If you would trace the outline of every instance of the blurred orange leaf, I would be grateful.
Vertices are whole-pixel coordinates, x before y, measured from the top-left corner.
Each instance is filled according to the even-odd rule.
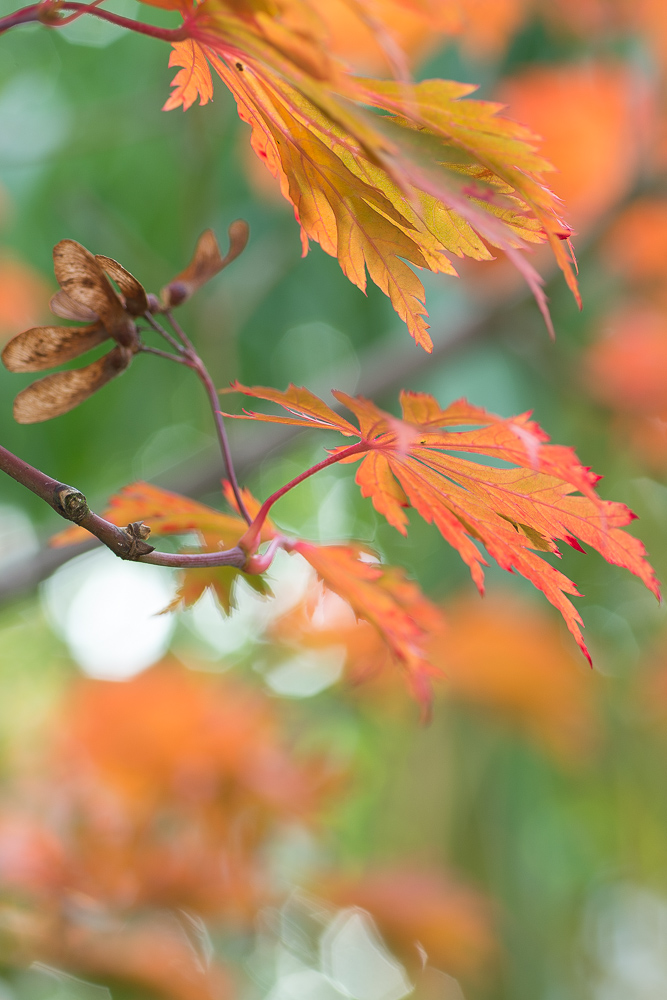
[[[616,410],[646,415],[667,413],[667,320],[662,312],[642,305],[629,307],[619,310],[604,324],[603,335],[589,347],[586,355],[584,384],[592,396]]]
[[[543,612],[529,603],[507,595],[480,600],[473,597],[460,599],[447,607],[450,626],[446,637],[436,637],[429,646],[429,657],[442,669],[449,692],[455,698],[484,707],[523,730],[539,745],[565,759],[573,762],[594,745],[597,723],[593,701],[594,675],[571,655],[556,624]]]
[[[331,880],[324,890],[328,898],[338,905],[356,905],[370,912],[392,951],[414,971],[422,966],[424,959],[422,948],[430,962],[457,976],[478,976],[497,955],[498,949],[490,901],[480,893],[437,870],[422,870],[398,867],[372,871],[358,879]]]
[[[445,37],[458,33],[461,29],[461,16],[458,3],[452,0],[379,0],[372,4],[358,0],[310,0],[311,5],[326,26],[327,44],[334,53],[357,70],[372,74],[391,72],[396,67],[392,55],[396,48],[412,63],[416,63],[440,44]]]
[[[460,45],[477,58],[497,56],[503,52],[514,33],[520,28],[532,5],[531,0],[460,0],[459,4],[461,21],[460,28]]]
[[[27,328],[38,325],[47,313],[51,291],[48,283],[41,274],[27,264],[3,253],[0,257],[0,340],[6,340]]]
[[[542,152],[555,166],[558,172],[552,177],[553,188],[568,206],[568,216],[575,226],[586,226],[612,207],[630,186],[642,155],[650,112],[650,102],[646,83],[630,69],[618,64],[587,63],[582,65],[540,66],[504,81],[499,89],[499,97],[510,105],[514,117],[539,131],[543,138]]]
[[[171,661],[123,683],[80,680],[64,696],[36,771],[14,777],[5,791],[0,819],[0,873],[3,883],[3,961],[13,968],[40,961],[78,973],[131,984],[174,1000],[222,1000],[234,994],[226,969],[196,944],[196,933],[186,934],[190,913],[212,918],[247,932],[261,907],[274,898],[276,889],[266,847],[290,824],[313,825],[322,806],[339,787],[341,775],[334,765],[313,754],[298,755],[285,735],[279,705],[242,682],[193,672]]]
[[[311,820],[322,799],[331,789],[331,770],[315,759],[295,760],[281,733],[276,706],[242,683],[196,674],[173,664],[162,664],[125,683],[81,681],[65,707],[51,769],[58,784],[59,808],[67,832],[69,887],[113,906],[169,906],[190,908],[198,912],[235,913],[244,920],[267,894],[261,850],[266,838],[285,821]]]
[[[667,278],[667,199],[643,197],[636,200],[617,216],[604,238],[602,252],[610,268],[626,277],[630,282],[645,286],[661,288]]]

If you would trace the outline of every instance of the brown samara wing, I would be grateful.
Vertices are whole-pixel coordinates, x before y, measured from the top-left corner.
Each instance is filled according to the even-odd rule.
[[[99,321],[99,316],[92,309],[80,303],[75,301],[61,288],[57,293],[53,295],[50,301],[50,308],[53,313],[63,319],[79,321],[90,324]]]
[[[134,324],[94,256],[82,246],[73,240],[66,239],[59,242],[54,248],[53,252],[55,277],[69,298],[94,311],[104,324],[110,336],[125,346],[134,348],[137,343],[137,336]]]
[[[18,423],[25,424],[41,422],[63,414],[77,406],[129,366],[133,356],[131,350],[118,346],[110,352],[84,368],[55,373],[35,382],[19,393],[14,402],[14,417]]]
[[[17,335],[7,344],[2,353],[2,361],[8,370],[14,372],[33,372],[52,368],[71,360],[90,350],[108,338],[108,333],[100,322],[92,325],[80,327],[48,326],[29,329]]]
[[[228,232],[229,242],[229,252],[222,258],[217,240],[212,230],[208,229],[199,237],[192,259],[186,268],[175,277],[161,292],[161,297],[167,308],[180,305],[220,271],[238,257],[248,243],[249,225],[243,220],[237,220],[230,225]]]
[[[113,259],[102,255],[96,255],[95,259],[111,279],[116,282],[124,298],[127,311],[134,316],[142,315],[149,309],[145,289],[137,279],[125,268]]]

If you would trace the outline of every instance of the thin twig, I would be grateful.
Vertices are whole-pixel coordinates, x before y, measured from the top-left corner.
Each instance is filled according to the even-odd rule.
[[[193,367],[204,387],[208,396],[219,442],[225,464],[227,476],[231,486],[236,502],[239,511],[247,523],[251,524],[252,518],[247,509],[237,480],[230,445],[223,418],[219,408],[219,403],[217,391],[209,374],[204,364],[196,354],[196,363]]]
[[[166,330],[154,318],[151,313],[147,311],[143,315],[153,330],[169,342],[171,346],[181,354],[185,354],[185,348]]]
[[[194,371],[202,383],[207,394],[225,467],[226,474],[231,486],[239,511],[248,524],[253,520],[247,509],[238,483],[227,433],[222,415],[219,410],[219,403],[217,391],[205,365],[192,343],[168,309],[165,313],[175,332],[182,341],[182,346],[160,325],[148,311],[144,315],[154,330],[167,339],[180,353],[181,357],[175,357],[157,349],[145,348],[149,352],[185,364]]]
[[[174,331],[182,341],[186,348],[194,354],[196,354],[194,346],[174,316],[171,309],[167,309],[164,314],[171,325]]]
[[[155,348],[141,343],[139,350],[142,353],[149,353],[186,366],[188,367],[192,367],[189,361],[184,357],[171,354],[158,348]]]

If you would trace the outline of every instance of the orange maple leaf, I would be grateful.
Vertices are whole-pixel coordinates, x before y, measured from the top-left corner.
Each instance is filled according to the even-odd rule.
[[[190,38],[180,42],[173,43],[173,50],[170,56],[169,65],[182,67],[172,81],[173,90],[162,110],[168,111],[180,106],[186,111],[198,97],[201,105],[208,103],[213,98],[213,87],[210,73],[204,52],[198,44]]]
[[[190,47],[179,42],[175,64],[181,66],[168,108],[210,98],[212,85],[207,60],[235,97],[240,117],[252,126],[251,146],[279,182],[283,196],[292,203],[301,230],[304,255],[312,238],[339,261],[346,276],[364,291],[368,277],[383,290],[419,345],[430,351],[424,288],[409,264],[438,273],[457,274],[448,255],[491,260],[488,243],[506,251],[527,279],[549,323],[540,277],[517,250],[548,239],[574,293],[578,295],[568,252],[561,242],[571,233],[559,217],[559,202],[544,184],[542,173],[553,168],[536,153],[537,138],[532,132],[501,115],[501,105],[464,99],[476,88],[447,81],[389,83],[352,77],[326,48],[326,32],[307,0],[283,0],[269,9],[265,3],[205,0],[184,14]],[[410,145],[417,132],[434,145],[430,168],[422,167],[423,156]],[[390,114],[370,114],[369,106]]]
[[[412,507],[429,523],[434,523],[467,564],[479,589],[483,590],[483,566],[487,564],[478,543],[506,570],[519,572],[534,584],[560,610],[570,630],[587,658],[588,654],[580,629],[583,620],[565,594],[578,595],[576,585],[543,559],[541,552],[559,556],[558,540],[582,551],[577,538],[600,552],[607,561],[630,569],[659,597],[659,585],[641,542],[621,530],[636,517],[624,504],[602,500],[593,490],[598,477],[580,463],[572,448],[548,444],[548,436],[525,414],[506,420],[460,400],[443,410],[434,397],[423,393],[401,392],[402,421],[362,398],[335,391],[334,397],[357,417],[359,428],[340,423],[342,418],[306,389],[291,386],[284,392],[234,383],[230,391],[277,402],[290,412],[291,416],[267,418],[307,427],[322,426],[326,421],[347,437],[357,436],[360,442],[348,448],[335,448],[326,463],[362,460],[355,478],[364,496],[371,498],[374,506],[401,534],[407,531],[406,508]],[[482,455],[504,462],[502,468],[481,464]],[[251,412],[240,415],[241,419],[266,420],[265,415]]]
[[[440,632],[446,627],[440,610],[424,596],[416,583],[407,579],[400,568],[384,565],[374,560],[367,549],[355,544],[320,546],[303,541],[295,541],[288,548],[297,552],[310,563],[326,586],[349,604],[357,616],[374,626],[392,657],[405,671],[412,690],[422,707],[422,711],[427,715],[432,695],[430,681],[440,673],[429,661],[425,651],[428,638],[433,632]]]
[[[449,626],[446,636],[434,636],[429,645],[429,655],[433,663],[442,669],[446,680],[446,692],[455,699],[484,708],[494,717],[505,720],[514,728],[522,731],[538,745],[565,763],[573,764],[590,754],[595,744],[598,725],[594,704],[595,683],[599,676],[585,668],[571,646],[565,644],[557,621],[533,602],[523,601],[506,593],[501,593],[482,602],[474,594],[447,605]]]

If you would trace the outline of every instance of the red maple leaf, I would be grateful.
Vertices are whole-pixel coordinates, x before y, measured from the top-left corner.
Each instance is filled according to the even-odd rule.
[[[357,417],[356,428],[306,389],[290,386],[286,392],[261,387],[249,388],[235,382],[230,390],[279,403],[291,414],[286,418],[246,412],[241,419],[278,421],[306,427],[328,427],[359,441],[350,447],[333,449],[330,458],[311,471],[338,461],[361,461],[355,478],[364,496],[371,499],[376,510],[404,535],[407,530],[406,508],[412,507],[429,523],[433,523],[466,562],[480,591],[483,587],[485,557],[480,546],[506,570],[519,572],[534,584],[560,611],[584,654],[590,658],[580,630],[582,619],[566,595],[579,595],[575,584],[543,558],[543,552],[559,556],[558,540],[584,552],[577,538],[600,552],[608,562],[625,567],[638,576],[657,597],[660,588],[641,541],[621,530],[636,517],[625,505],[601,499],[594,490],[598,477],[581,464],[572,448],[549,444],[546,433],[526,414],[505,420],[459,399],[444,410],[430,394],[401,392],[402,420],[397,419],[365,399],[334,391],[334,397]],[[480,459],[485,456],[503,462],[504,467],[485,465]],[[268,499],[261,510],[264,514],[285,490]],[[247,538],[257,533],[262,521],[261,514]]]

